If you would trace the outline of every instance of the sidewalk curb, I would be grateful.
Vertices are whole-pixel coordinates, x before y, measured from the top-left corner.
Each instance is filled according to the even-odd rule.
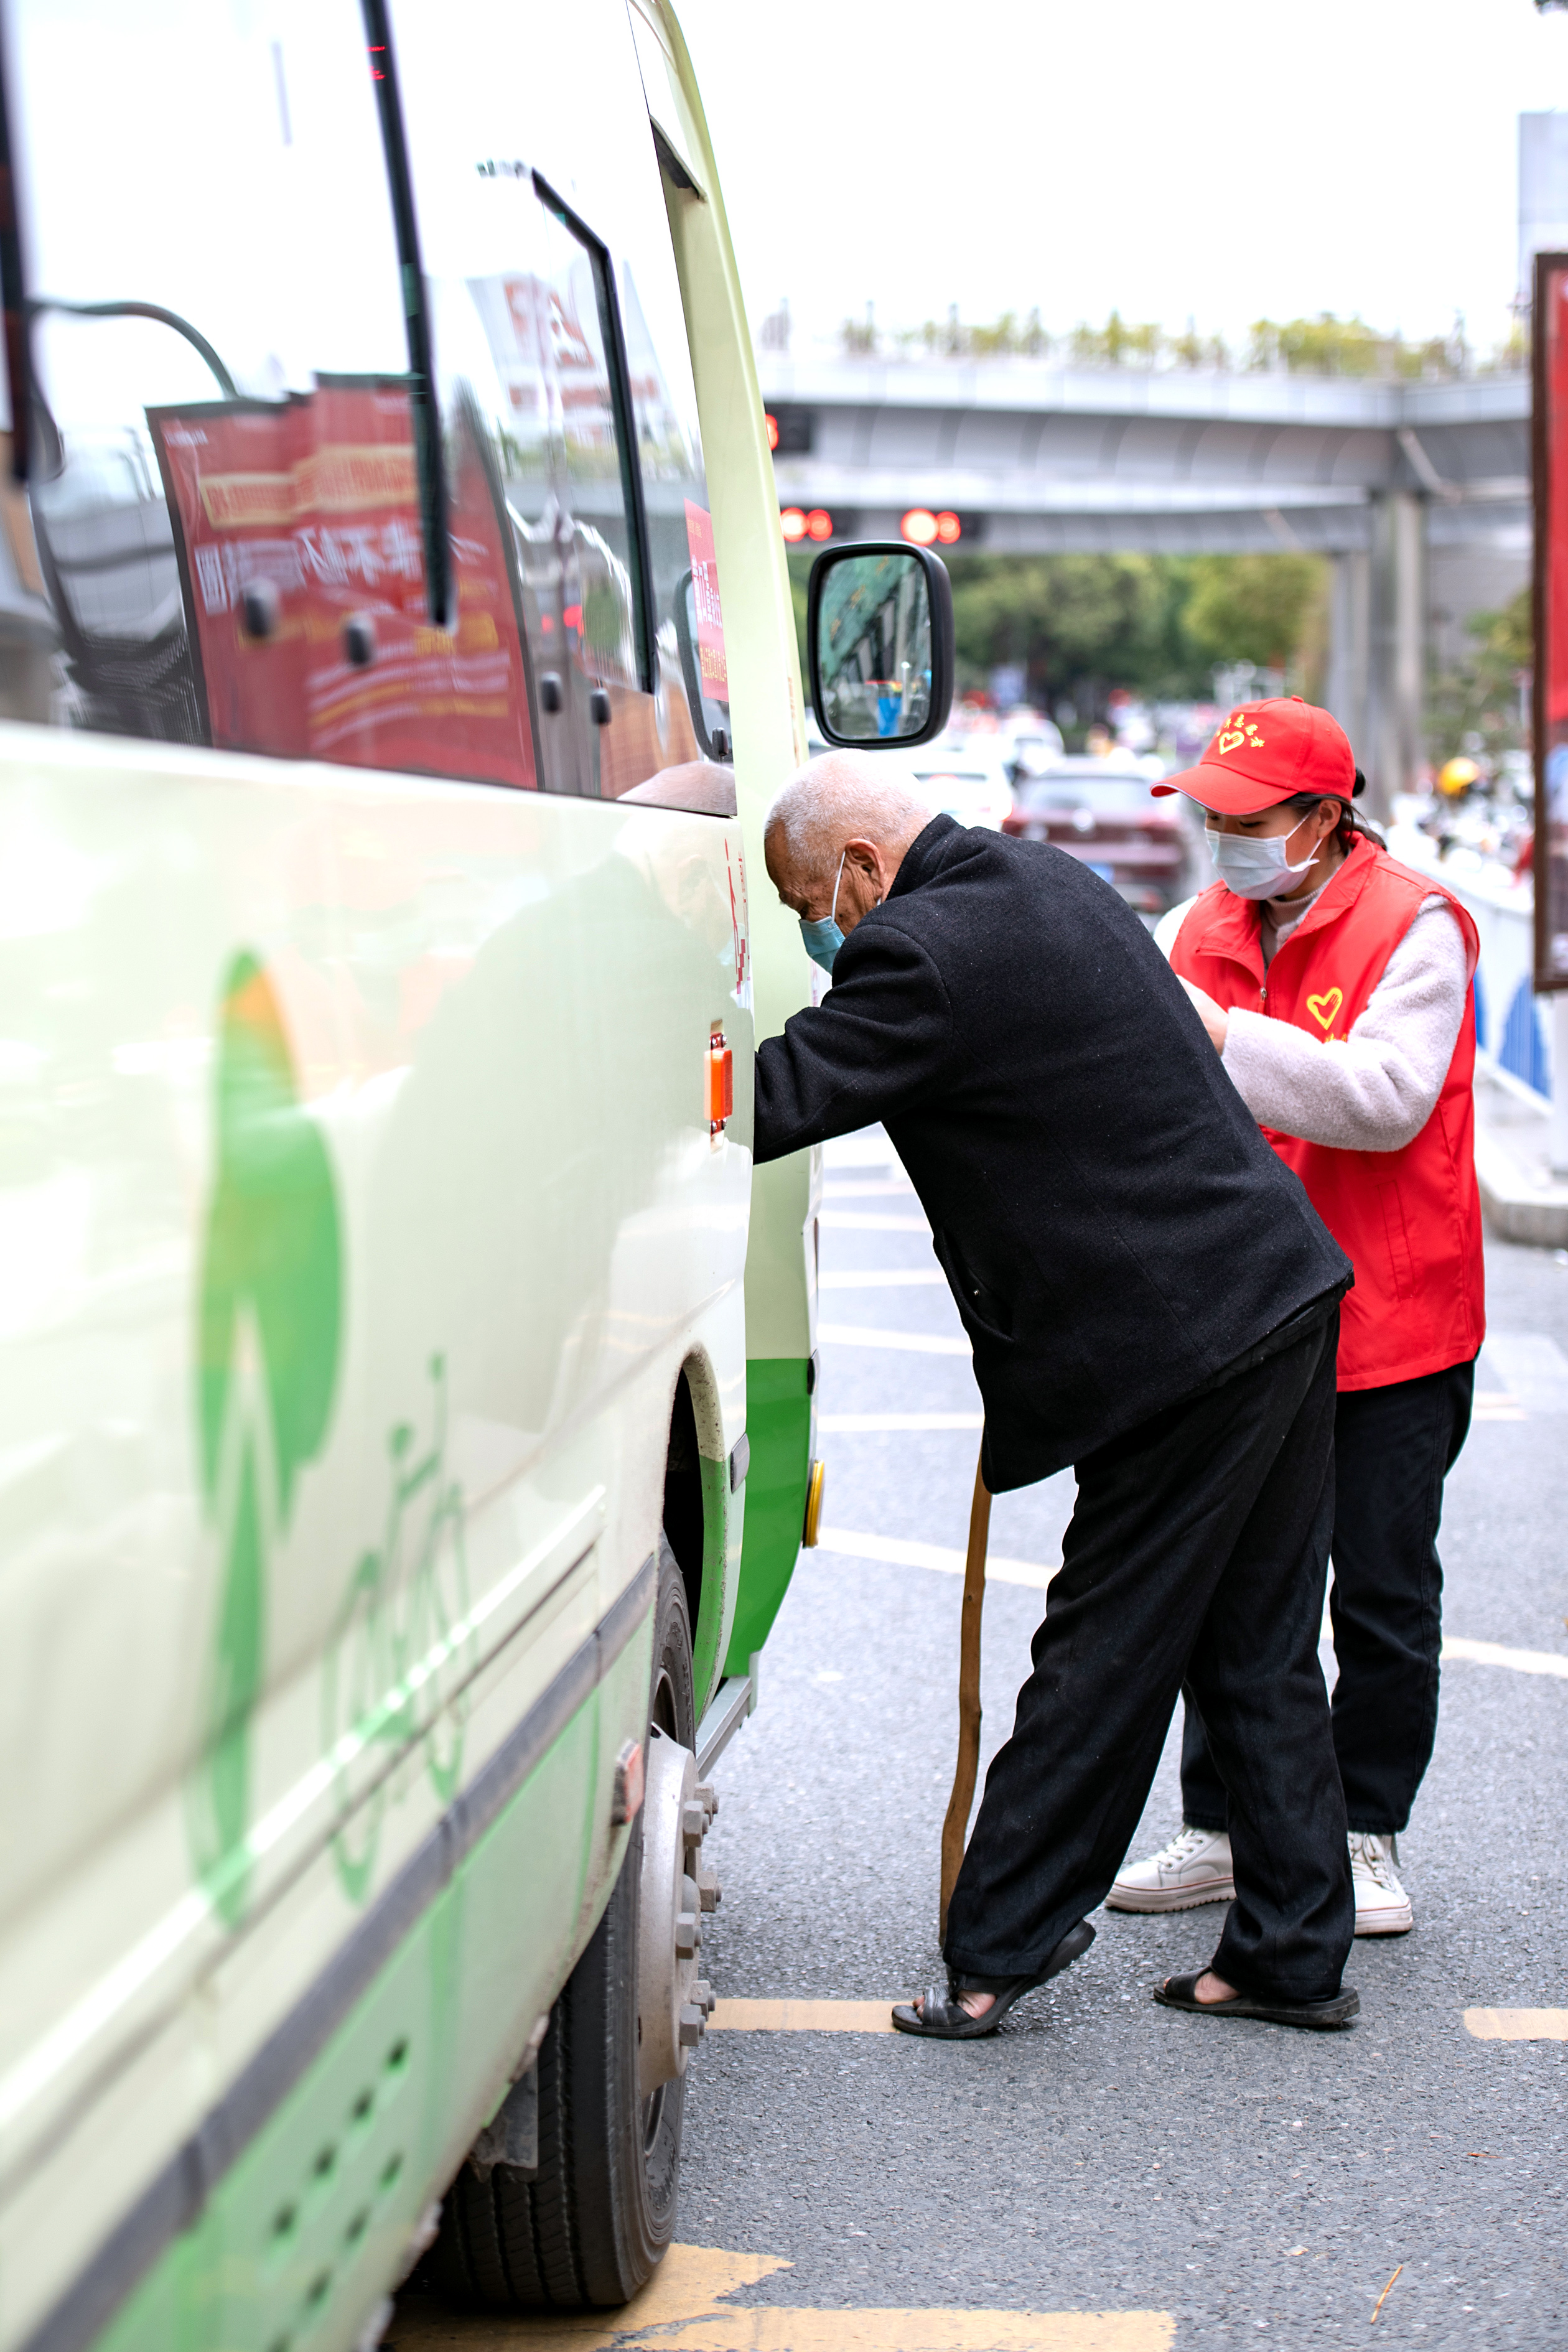
[[[1537,1246],[1568,1248],[1568,1181],[1530,1182],[1511,1155],[1478,1125],[1475,1139],[1475,1163],[1483,1214],[1492,1232],[1501,1238]]]

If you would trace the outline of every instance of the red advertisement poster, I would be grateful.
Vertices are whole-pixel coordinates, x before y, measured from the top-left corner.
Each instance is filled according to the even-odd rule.
[[[684,504],[696,616],[698,656],[703,688],[716,701],[729,702],[728,679],[721,608],[710,513],[689,499]]]
[[[407,389],[395,380],[320,378],[313,393],[277,403],[238,402],[148,411],[178,544],[211,740],[217,746],[534,788],[536,774],[525,674],[500,523],[478,438],[460,415],[451,441],[450,526],[457,625],[436,629],[428,616],[416,468]],[[263,635],[247,629],[247,590],[261,589],[271,621]]]
[[[1536,257],[1534,318],[1535,680],[1534,685],[1535,791],[1534,870],[1535,908],[1535,987],[1541,992],[1568,988],[1568,254],[1541,254]]]

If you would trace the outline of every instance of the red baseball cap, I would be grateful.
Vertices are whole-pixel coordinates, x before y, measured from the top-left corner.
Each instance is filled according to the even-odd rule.
[[[1198,765],[1152,787],[1157,796],[1181,792],[1209,809],[1226,814],[1252,814],[1301,793],[1315,792],[1352,800],[1357,772],[1351,744],[1342,729],[1328,711],[1291,697],[1268,699],[1233,709],[1206,748]]]

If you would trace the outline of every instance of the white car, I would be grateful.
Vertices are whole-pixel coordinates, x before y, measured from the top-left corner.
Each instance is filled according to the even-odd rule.
[[[1000,831],[1014,804],[1014,794],[994,739],[971,738],[957,744],[943,737],[909,755],[908,772],[916,790],[925,798],[933,814],[951,814],[960,824]]]
[[[1027,777],[1048,771],[1066,751],[1062,735],[1054,721],[1034,713],[1022,713],[1007,722],[1003,740],[1003,756],[1014,784],[1021,784]]]

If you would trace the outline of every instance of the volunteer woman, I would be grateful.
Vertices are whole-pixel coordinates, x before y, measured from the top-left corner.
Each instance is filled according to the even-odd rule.
[[[1476,1358],[1484,1336],[1481,1226],[1472,1146],[1474,1029],[1467,1001],[1479,946],[1474,923],[1447,890],[1395,862],[1352,813],[1363,782],[1343,731],[1328,713],[1291,697],[1234,709],[1197,765],[1155,792],[1183,791],[1202,806],[1219,880],[1162,925],[1162,940],[1238,1091],[1355,1266],[1355,1286],[1342,1304],[1331,1612],[1337,1666],[1331,1717],[1350,1830],[1357,1935],[1405,1933],[1414,1921],[1395,1849],[1435,1744],[1439,1673],[1441,1569],[1436,1546],[1444,1483],[1468,1431]],[[1225,1792],[1189,1700],[1183,1748],[1183,1830],[1161,1853],[1124,1868],[1107,1901],[1120,1910],[1164,1913],[1232,1896]]]

